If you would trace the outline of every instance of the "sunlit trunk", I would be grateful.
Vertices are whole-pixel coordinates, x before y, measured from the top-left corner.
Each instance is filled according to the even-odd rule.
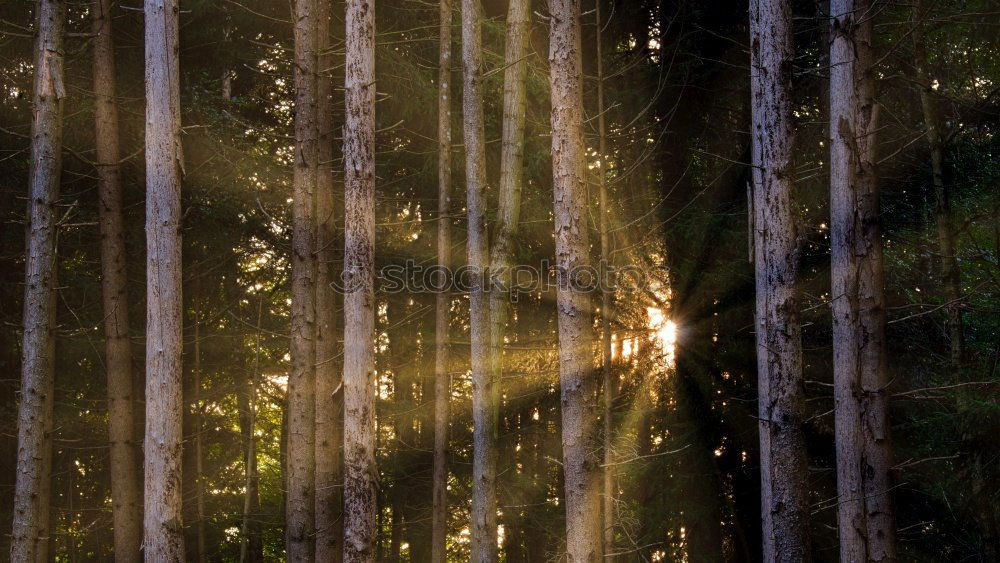
[[[808,461],[804,433],[804,386],[802,375],[800,314],[796,284],[798,277],[798,242],[796,233],[793,175],[794,132],[792,90],[793,47],[791,3],[787,0],[754,0],[750,6],[753,185],[752,189],[754,254],[756,286],[756,349],[757,361],[763,553],[764,561],[804,561],[810,557],[809,542]]]
[[[63,81],[63,46],[67,5],[61,0],[40,0],[36,5],[36,39],[35,48],[29,197],[24,299],[21,385],[17,424],[18,442],[13,528],[11,538],[11,560],[24,562],[47,561],[50,531],[50,484],[51,476],[56,314],[56,251],[57,227],[56,206],[59,194],[61,167],[63,102],[66,93]]]
[[[132,357],[129,332],[124,220],[120,176],[120,157],[117,103],[115,99],[116,79],[111,4],[111,0],[93,0],[90,7],[93,33],[93,70],[95,144],[97,165],[101,238],[101,274],[107,379],[110,480],[115,559],[119,563],[137,562],[141,559],[140,546],[142,539],[140,482],[138,473],[137,442],[134,432]]]
[[[343,377],[345,418],[344,429],[345,480],[344,487],[345,534],[344,559],[351,562],[371,562],[375,557],[376,455],[374,336],[374,248],[375,242],[374,205],[375,95],[374,57],[374,2],[370,0],[348,0],[346,6],[346,44],[344,154],[345,180],[345,228],[344,369]]]
[[[600,449],[598,445],[597,402],[598,379],[594,366],[591,297],[586,288],[578,287],[576,269],[589,265],[589,238],[587,216],[587,197],[583,117],[580,9],[579,0],[550,0],[549,5],[551,25],[549,55],[552,113],[552,148],[556,250],[559,365],[561,391],[563,459],[565,480],[566,550],[569,563],[591,562],[602,559]]]
[[[495,383],[492,378],[490,360],[490,337],[489,298],[484,284],[489,260],[485,194],[486,188],[485,135],[482,93],[482,8],[479,0],[462,0],[463,115],[465,152],[467,228],[467,260],[470,273],[470,324],[472,381],[473,455],[471,530],[471,553],[473,563],[491,563],[497,560],[496,451],[497,418]]]
[[[832,0],[831,5],[832,27],[830,104],[831,138],[831,251],[835,420],[838,488],[838,515],[841,561],[891,561],[896,559],[894,511],[891,500],[891,449],[887,411],[887,389],[885,344],[885,308],[882,241],[879,220],[879,198],[875,169],[875,139],[879,110],[874,98],[874,66],[872,50],[872,7],[868,0]]]
[[[447,458],[450,390],[449,357],[450,292],[442,290],[436,294],[435,320],[434,425],[432,505],[432,536],[431,559],[433,563],[443,563],[446,559],[447,513]],[[452,141],[451,114],[452,5],[450,0],[441,0],[439,6],[438,129],[438,196],[437,219],[437,263],[447,270],[452,265],[451,254],[451,145]]]
[[[146,108],[145,150],[146,160],[147,308],[146,349],[146,428],[145,439],[144,558],[150,561],[184,561],[182,515],[182,459],[183,417],[182,332],[181,209],[180,200],[182,165],[180,130],[180,95],[178,49],[178,0],[145,0]]]

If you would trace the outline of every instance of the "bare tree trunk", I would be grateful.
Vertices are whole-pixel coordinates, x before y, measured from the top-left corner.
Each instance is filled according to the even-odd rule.
[[[182,322],[181,209],[180,201],[182,166],[180,131],[180,113],[178,43],[178,0],[145,0],[146,102],[145,148],[146,152],[147,312],[146,356],[146,430],[145,439],[144,558],[150,561],[184,561],[184,550],[182,520],[182,450],[183,428]]]
[[[375,139],[374,0],[348,0],[346,6],[346,41],[344,153],[345,179],[345,226],[344,367],[343,379],[345,412],[344,435],[345,474],[344,497],[345,525],[344,560],[352,562],[372,562],[375,554],[376,466],[374,336],[374,161]]]
[[[63,101],[65,96],[63,77],[63,46],[67,7],[62,0],[39,0],[36,5],[35,76],[33,90],[33,116],[31,134],[31,159],[23,321],[23,346],[20,400],[18,415],[18,446],[11,553],[11,560],[24,562],[47,561],[50,530],[50,484],[51,476],[56,314],[56,274],[57,206],[61,169]]]
[[[293,178],[292,300],[291,323],[291,369],[288,385],[288,459],[286,469],[288,476],[286,515],[286,555],[289,561],[310,561],[313,557],[315,522],[315,452],[316,302],[315,205],[317,173],[317,57],[316,44],[317,0],[294,0],[295,68],[295,156]]]
[[[193,558],[200,563],[205,562],[205,533],[204,520],[205,516],[204,501],[203,449],[202,434],[203,428],[202,417],[203,413],[201,395],[201,300],[200,277],[196,277],[194,281],[194,299],[193,307],[194,318],[192,384],[192,401],[194,406],[192,416],[194,456],[194,471],[196,524],[196,551]]]
[[[613,430],[613,411],[617,388],[613,373],[611,340],[612,336],[611,326],[613,294],[603,282],[601,288],[601,365],[603,380],[603,440],[604,460],[603,483],[603,547],[606,562],[614,562],[614,557],[606,554],[615,552],[615,478]],[[595,11],[598,120],[598,153],[599,223],[601,263],[601,272],[607,271],[610,264],[609,214],[607,183],[607,161],[608,157],[605,114],[603,53],[602,32],[603,28],[602,11],[602,0],[595,0]]]
[[[942,278],[945,284],[945,295],[949,304],[947,326],[950,342],[951,359],[954,366],[961,365],[964,354],[964,331],[960,300],[962,296],[961,285],[961,273],[955,253],[954,230],[954,220],[950,203],[949,190],[944,178],[944,145],[940,129],[940,123],[934,103],[932,83],[927,67],[927,58],[925,44],[924,20],[927,16],[922,0],[916,0],[913,16],[914,65],[928,143],[930,147],[933,185],[935,196],[935,217],[937,226]]]
[[[240,423],[244,456],[244,477],[245,485],[240,556],[240,563],[259,563],[263,561],[261,534],[261,526],[257,520],[260,511],[259,488],[259,478],[256,455],[256,439],[254,433],[256,425],[257,399],[257,388],[260,371],[260,346],[261,334],[260,330],[263,302],[263,295],[258,302],[256,327],[258,327],[254,342],[255,347],[253,363],[248,379],[244,383],[238,399],[240,411]]]
[[[485,506],[492,506],[492,514],[496,512],[496,462],[498,447],[498,431],[503,360],[503,342],[509,315],[509,287],[511,280],[510,271],[521,208],[521,195],[523,187],[524,143],[526,112],[526,97],[527,55],[530,26],[530,0],[513,0],[508,4],[505,59],[501,158],[497,218],[497,229],[490,257],[490,274],[492,278],[489,294],[489,325],[488,329],[489,347],[489,404],[483,408],[491,408],[492,443],[482,446],[489,457],[488,471],[492,489],[486,492],[493,500]],[[486,537],[495,537],[496,524],[494,516]]]
[[[318,168],[316,202],[317,227],[316,330],[316,561],[339,562],[343,557],[342,481],[341,447],[343,443],[341,376],[336,329],[337,295],[331,284],[335,281],[337,272],[336,218],[334,202],[333,151],[334,122],[332,93],[333,85],[329,72],[334,65],[332,50],[330,46],[331,0],[318,0],[316,28],[317,38],[318,82],[317,86]]]
[[[890,495],[891,448],[886,403],[885,309],[882,246],[878,209],[878,188],[874,170],[877,109],[874,94],[871,5],[868,0],[832,0],[831,5],[832,24],[831,71],[831,220],[835,419],[838,484],[838,520],[842,561],[894,561],[896,557],[894,512]]]
[[[431,559],[433,563],[442,563],[446,562],[447,510],[447,458],[450,390],[449,357],[450,294],[445,287],[436,294],[435,313],[434,455],[433,459],[432,512],[432,550]],[[440,0],[439,11],[438,126],[438,183],[437,248],[438,265],[447,270],[451,268],[451,168],[452,164],[451,153],[452,136],[451,125],[451,111],[452,7],[451,0]]]
[[[93,74],[95,134],[101,240],[102,285],[109,422],[110,472],[115,559],[119,563],[139,562],[142,537],[140,484],[137,473],[137,445],[134,433],[132,359],[129,332],[124,220],[120,179],[118,113],[115,99],[116,79],[111,6],[111,0],[92,0],[91,9],[93,40]]]
[[[550,46],[549,55],[552,113],[552,147],[556,246],[559,365],[561,387],[562,437],[566,506],[567,552],[569,563],[591,562],[602,559],[601,506],[601,479],[597,416],[597,375],[594,368],[591,299],[587,288],[581,287],[575,278],[581,268],[589,266],[589,245],[583,116],[580,11],[579,0],[550,0]]]
[[[497,427],[494,384],[491,374],[489,300],[485,285],[489,259],[485,193],[486,183],[485,156],[485,135],[482,96],[482,9],[480,0],[462,0],[463,117],[467,198],[467,260],[470,273],[470,319],[473,427],[473,461],[471,527],[471,558],[474,563],[489,563],[497,561],[496,468],[496,443]]]
[[[801,561],[809,559],[808,459],[804,435],[804,385],[802,380],[800,315],[796,285],[798,274],[797,232],[795,218],[793,171],[794,131],[792,97],[792,63],[794,56],[792,33],[792,10],[789,0],[752,0],[751,5],[751,63],[754,241],[756,289],[756,332],[760,447],[761,455],[761,494],[763,551],[764,561]]]

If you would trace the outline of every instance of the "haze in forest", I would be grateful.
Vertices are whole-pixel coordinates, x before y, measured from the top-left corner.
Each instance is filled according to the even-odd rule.
[[[220,0],[5,0],[0,12],[0,373],[0,541],[11,561],[314,562],[995,561],[1000,559],[1000,372],[1000,54],[998,0],[725,0],[709,3],[668,0]]]

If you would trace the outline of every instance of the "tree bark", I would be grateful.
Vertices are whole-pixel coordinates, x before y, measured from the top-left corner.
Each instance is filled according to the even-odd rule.
[[[761,503],[764,561],[802,561],[810,558],[809,540],[808,461],[804,433],[805,392],[802,376],[800,315],[797,291],[798,261],[793,178],[794,131],[792,89],[792,69],[794,54],[792,35],[792,9],[789,0],[754,0],[751,4],[751,66],[754,242],[756,290],[756,331],[761,481]]]
[[[294,76],[295,90],[295,156],[293,174],[293,204],[291,347],[291,369],[288,382],[288,486],[286,512],[286,555],[289,561],[310,561],[313,557],[315,522],[315,461],[316,295],[316,259],[315,248],[317,157],[317,53],[316,44],[317,0],[296,0],[294,4],[295,68]]]
[[[35,48],[30,172],[23,322],[23,342],[20,402],[18,413],[18,443],[11,554],[11,561],[47,561],[50,534],[50,486],[51,476],[56,314],[56,274],[57,206],[61,169],[63,103],[65,95],[63,76],[63,46],[66,21],[66,4],[61,0],[39,0],[36,5],[36,39]]]
[[[962,296],[961,283],[961,273],[955,252],[954,231],[954,219],[951,207],[949,190],[944,178],[944,144],[940,129],[941,125],[934,103],[932,83],[927,67],[924,21],[927,15],[922,0],[916,0],[913,16],[914,66],[928,143],[930,148],[932,175],[935,198],[934,212],[937,228],[940,258],[941,277],[945,285],[945,296],[949,304],[947,308],[948,316],[947,325],[952,365],[961,366],[964,356],[964,328],[960,301]]]
[[[494,384],[491,373],[490,352],[489,296],[485,286],[489,260],[485,194],[486,182],[485,157],[485,136],[482,95],[482,9],[480,0],[462,0],[463,116],[467,202],[467,258],[469,275],[473,430],[473,459],[471,527],[471,560],[476,563],[491,563],[497,561],[496,450],[497,427]]]
[[[115,100],[116,79],[111,6],[111,0],[92,0],[91,7],[93,42],[93,72],[95,135],[101,239],[102,287],[108,400],[110,452],[109,457],[115,554],[117,563],[136,562],[140,560],[140,546],[142,541],[140,485],[137,473],[137,445],[134,433],[132,359],[129,331],[124,222],[120,174],[120,155],[117,105]]]
[[[833,315],[835,420],[838,488],[838,521],[842,561],[894,561],[896,557],[894,512],[891,501],[891,449],[886,404],[885,308],[882,247],[878,205],[878,190],[874,167],[877,106],[874,97],[874,66],[872,52],[872,14],[869,0],[832,0],[831,5],[832,26],[830,106],[831,116],[831,211],[832,311]]]
[[[563,460],[565,480],[567,548],[568,562],[575,563],[596,561],[602,559],[601,506],[601,478],[597,416],[597,375],[594,368],[591,305],[588,289],[581,286],[576,278],[581,269],[589,266],[589,245],[583,116],[580,11],[579,0],[550,0],[550,42],[549,55],[552,111],[552,147],[556,249],[559,362],[561,391]]]
[[[447,528],[447,458],[450,390],[449,358],[450,292],[444,288],[435,295],[435,353],[433,474],[432,495],[432,547],[431,559],[433,563],[445,563],[447,554],[446,544]],[[451,111],[452,7],[451,0],[440,0],[439,11],[438,125],[438,180],[437,251],[438,265],[448,272],[452,266],[451,253],[451,146],[452,142]]]
[[[354,562],[374,561],[375,550],[376,466],[374,336],[374,157],[375,135],[374,0],[348,0],[346,6],[345,122],[344,133],[345,199],[345,224],[344,369],[343,377],[345,414],[344,434],[345,476],[345,528],[344,560]]]
[[[182,167],[180,132],[180,112],[178,44],[178,0],[145,0],[146,110],[145,148],[146,154],[147,308],[146,361],[146,405],[144,521],[144,556],[147,561],[184,561],[182,517],[182,480],[183,398],[182,349],[181,210],[180,200]]]
[[[317,91],[318,169],[316,192],[317,233],[316,240],[317,267],[316,288],[316,545],[315,557],[317,561],[340,562],[343,555],[342,482],[341,447],[343,443],[341,376],[336,328],[337,294],[332,285],[337,273],[336,215],[334,211],[333,143],[334,125],[331,69],[334,65],[333,54],[330,44],[331,18],[331,0],[318,0],[316,20],[318,77]]]

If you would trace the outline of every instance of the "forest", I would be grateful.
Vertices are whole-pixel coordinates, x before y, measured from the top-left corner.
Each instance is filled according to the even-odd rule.
[[[784,562],[1000,562],[1000,46],[999,0],[0,0],[0,550],[14,562],[139,562]]]

